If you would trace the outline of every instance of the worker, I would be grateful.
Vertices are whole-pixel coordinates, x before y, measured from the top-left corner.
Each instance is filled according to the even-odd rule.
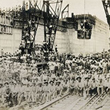
[[[44,90],[44,95],[43,96],[44,102],[48,102],[49,100],[49,90],[50,88],[48,86],[48,82],[46,80],[44,83],[43,92]]]
[[[5,101],[9,107],[12,107],[13,106],[12,97],[12,93],[11,89],[9,85],[9,82],[7,80],[4,85],[5,86],[4,91],[4,95]]]
[[[84,87],[84,96],[86,99],[89,95],[90,90],[91,86],[91,85],[88,75],[86,78],[85,76]]]
[[[104,90],[103,80],[100,78],[97,85],[97,91],[98,95],[103,94]]]
[[[78,81],[76,81],[77,93],[79,96],[83,96],[83,86],[81,80],[82,79],[79,75],[76,79]]]
[[[89,90],[90,96],[94,96],[92,95],[97,94],[97,82],[95,78],[91,78],[93,79],[90,81],[90,92]]]

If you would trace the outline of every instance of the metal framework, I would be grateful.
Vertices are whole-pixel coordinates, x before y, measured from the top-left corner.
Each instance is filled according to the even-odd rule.
[[[69,17],[69,4],[67,4],[64,9],[63,9],[61,13],[61,17],[62,19],[66,17]],[[65,13],[65,17],[64,15]]]
[[[62,4],[62,0],[43,0],[43,5],[41,10],[37,4],[37,0],[36,2],[33,6],[31,0],[29,0],[29,3],[25,3],[25,1],[23,1],[23,5],[21,13],[22,17],[22,22],[23,20],[22,27],[22,38],[21,38],[22,40],[20,46],[21,51],[22,55],[26,53],[31,54],[29,55],[33,55],[35,52],[35,40],[36,34],[41,16],[44,20],[44,41],[46,45],[44,45],[44,47],[46,50],[46,52],[48,48],[48,51],[52,51],[53,50],[54,40],[55,42],[55,37],[57,29],[57,27],[61,11]]]
[[[102,0],[102,2],[105,12],[107,20],[107,21],[110,27],[110,10],[109,12],[110,8],[110,0]]]
[[[38,28],[39,22],[41,17],[40,17],[42,13],[41,13],[40,9],[37,4],[37,0],[33,6],[31,0],[28,1],[30,2],[25,3],[25,1],[23,1],[22,14],[22,22],[23,20],[22,25],[22,36],[21,40],[22,39],[20,47],[21,51],[22,54],[26,53],[31,54],[31,55],[35,53],[35,41],[36,33]]]
[[[62,5],[62,0],[43,0],[43,10],[44,14],[43,12],[44,22],[44,42],[46,42],[48,49],[48,51],[52,51],[53,50],[54,40],[55,42],[55,37],[57,29],[57,27],[61,11]]]
[[[78,39],[91,39],[92,32],[92,28],[94,24],[95,26],[95,20],[93,16],[92,18],[92,16],[87,14],[86,16],[85,14],[83,15],[76,16],[76,19],[78,19],[78,31],[77,29],[78,35]]]

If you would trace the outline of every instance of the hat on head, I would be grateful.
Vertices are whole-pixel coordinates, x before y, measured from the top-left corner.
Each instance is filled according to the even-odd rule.
[[[86,76],[85,79],[90,79],[90,77]]]
[[[47,80],[46,82],[45,80],[44,84],[48,84]]]
[[[5,84],[9,84],[9,82],[7,80],[4,84],[7,85]]]
[[[51,80],[49,83],[53,83],[55,82]]]
[[[76,79],[77,80],[82,78],[80,77],[79,75]]]
[[[57,80],[56,84],[60,84],[62,82],[58,81]]]
[[[95,80],[95,78],[92,78],[92,80]]]
[[[42,85],[41,81],[40,83],[39,81],[38,85]]]

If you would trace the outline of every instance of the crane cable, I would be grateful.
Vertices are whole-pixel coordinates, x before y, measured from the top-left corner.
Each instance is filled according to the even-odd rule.
[[[84,34],[84,55],[85,53],[85,34],[86,36],[85,31],[85,0],[84,1],[84,22],[83,20],[84,24],[84,31],[83,36]]]

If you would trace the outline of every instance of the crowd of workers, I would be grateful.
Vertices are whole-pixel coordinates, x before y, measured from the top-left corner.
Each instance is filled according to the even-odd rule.
[[[25,101],[27,103],[43,104],[56,98],[68,94],[77,95],[85,98],[93,96],[94,94],[98,94],[99,95],[105,93],[105,92],[109,94],[110,90],[110,74],[109,69],[110,63],[109,52],[106,52],[106,54],[100,53],[100,55],[90,55],[86,56],[80,55],[76,57],[74,55],[68,54],[64,54],[60,55],[53,53],[52,52],[49,56],[48,62],[43,64],[40,64],[40,67],[37,61],[33,59],[31,59],[30,63],[25,60],[22,62],[17,61],[13,60],[12,61],[13,57],[9,55],[7,56],[1,56],[0,59],[0,105],[10,106],[10,107],[18,105]],[[19,59],[19,56],[15,56],[14,59]]]

